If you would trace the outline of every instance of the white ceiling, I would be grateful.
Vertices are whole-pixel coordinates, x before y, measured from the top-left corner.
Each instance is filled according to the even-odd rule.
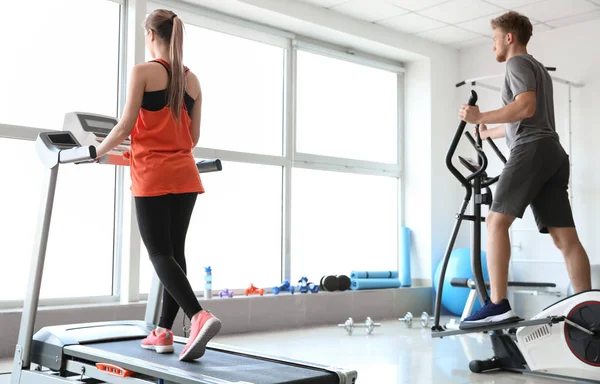
[[[533,32],[535,34],[562,27],[595,19],[600,19],[600,0],[294,0],[301,2],[314,4],[345,15],[370,22],[440,43],[458,48],[484,43],[491,43],[492,32],[489,21],[510,9],[517,11],[529,17],[534,27]]]

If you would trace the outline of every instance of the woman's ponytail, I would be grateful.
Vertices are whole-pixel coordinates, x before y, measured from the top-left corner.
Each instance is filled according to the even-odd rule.
[[[184,100],[183,100],[185,89],[185,78],[183,62],[183,23],[179,17],[175,15],[172,20],[173,24],[173,29],[171,34],[170,49],[171,72],[171,76],[168,95],[168,103],[170,106],[174,119],[179,122],[181,110],[183,106]]]

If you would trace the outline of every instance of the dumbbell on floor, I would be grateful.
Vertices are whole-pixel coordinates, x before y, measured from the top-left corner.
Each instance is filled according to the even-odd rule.
[[[402,322],[405,322],[406,327],[408,328],[412,328],[412,326],[413,316],[411,312],[409,312],[402,318],[397,319]],[[428,327],[430,319],[432,318],[426,313],[428,312],[423,312],[421,315],[420,319],[421,325],[423,328]]]
[[[375,327],[379,327],[382,325],[379,323],[374,323],[370,317],[367,317],[365,323],[354,323],[353,318],[349,317],[344,324],[338,324],[338,327],[344,327],[348,334],[348,335],[352,335],[355,326],[356,327],[365,327],[366,329],[366,333],[370,335]]]

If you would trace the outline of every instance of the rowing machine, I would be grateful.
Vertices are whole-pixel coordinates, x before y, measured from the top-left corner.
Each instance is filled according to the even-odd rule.
[[[465,120],[461,121],[446,156],[446,164],[451,172],[461,183],[467,192],[462,204],[460,213],[456,215],[456,222],[444,258],[436,298],[435,319],[431,334],[433,338],[489,331],[495,356],[486,360],[471,360],[469,367],[472,372],[477,373],[495,369],[550,376],[554,378],[571,380],[575,379],[598,383],[600,379],[600,290],[591,290],[568,297],[546,308],[530,320],[521,320],[508,323],[495,323],[473,326],[466,329],[444,330],[440,325],[441,300],[446,269],[462,220],[470,220],[472,224],[471,266],[474,277],[472,283],[466,283],[469,287],[474,288],[482,304],[489,298],[482,272],[481,259],[481,223],[485,221],[481,214],[481,204],[489,205],[492,201],[490,186],[497,181],[500,177],[488,178],[486,171],[488,160],[482,148],[482,141],[478,133],[475,141],[469,132],[464,132],[475,149],[479,159],[478,164],[468,166],[462,162],[471,174],[465,178],[451,162],[466,124]],[[490,138],[486,140],[504,164],[506,160]],[[469,216],[464,214],[470,201],[473,196],[473,215]],[[474,106],[477,100],[477,94],[472,90],[468,104]]]

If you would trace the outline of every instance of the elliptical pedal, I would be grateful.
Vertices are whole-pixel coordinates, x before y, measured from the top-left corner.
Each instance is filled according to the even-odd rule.
[[[516,317],[512,317],[498,321],[490,322],[478,322],[480,323],[472,322],[466,322],[464,321],[459,324],[459,329],[462,330],[471,330],[471,329],[475,330],[479,328],[486,328],[484,327],[494,324],[498,325],[511,324],[515,324],[526,320],[517,316]]]

